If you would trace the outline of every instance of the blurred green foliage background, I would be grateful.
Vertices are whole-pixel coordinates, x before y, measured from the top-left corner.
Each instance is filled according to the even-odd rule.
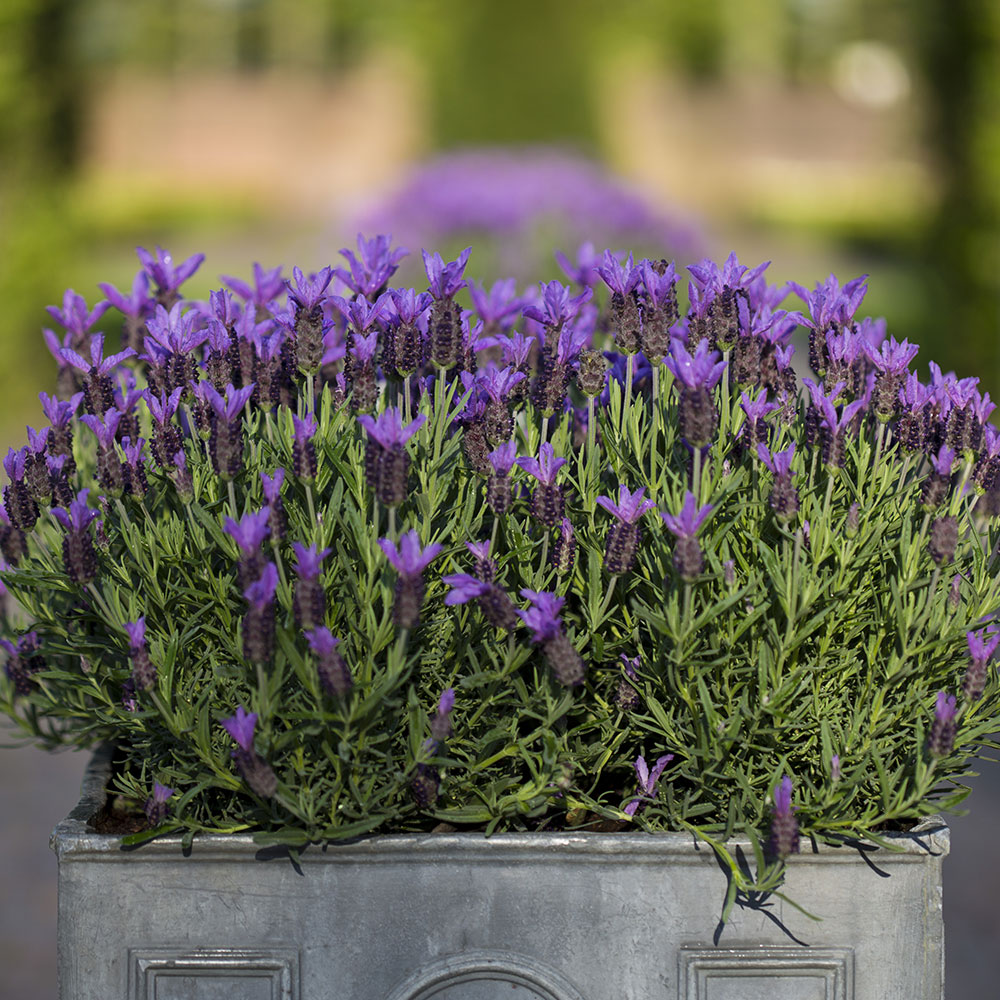
[[[5,0],[0,11],[0,339],[0,430],[38,417],[34,397],[55,375],[40,337],[46,304],[59,302],[67,285],[95,301],[99,279],[126,286],[135,272],[134,245],[165,245],[179,257],[204,249],[210,258],[189,290],[203,294],[220,273],[248,274],[251,262],[319,267],[344,246],[355,211],[397,181],[409,165],[442,150],[478,144],[560,143],[600,160],[659,202],[703,219],[708,252],[721,257],[733,248],[746,263],[773,258],[772,277],[812,284],[834,269],[842,279],[872,273],[868,310],[888,317],[890,332],[925,345],[918,359],[979,376],[995,396],[1000,386],[1000,5],[992,0],[706,0],[620,0],[504,0]]]

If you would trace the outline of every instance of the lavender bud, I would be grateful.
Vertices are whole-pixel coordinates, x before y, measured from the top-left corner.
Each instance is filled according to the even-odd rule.
[[[432,307],[429,319],[430,353],[431,360],[440,369],[449,369],[457,363],[462,345],[461,311],[452,298],[436,299]]]
[[[474,420],[465,425],[462,436],[462,449],[470,468],[481,475],[489,475],[491,467],[488,457],[490,449],[487,439],[485,424],[479,420]]]
[[[697,579],[704,569],[704,556],[697,539],[693,537],[677,537],[675,544],[673,562],[674,567],[683,580],[690,582]]]
[[[293,609],[296,622],[303,629],[309,629],[323,625],[325,618],[326,606],[325,593],[318,579],[306,579],[298,578],[295,584],[293,598]]]
[[[71,581],[82,586],[93,580],[96,575],[97,565],[96,553],[89,533],[85,531],[69,531],[63,536],[62,551],[65,570]]]
[[[732,588],[736,586],[736,580],[735,563],[733,559],[725,560],[724,567],[724,581],[727,587]]]
[[[949,476],[941,475],[935,472],[928,476],[922,485],[919,501],[921,507],[928,511],[937,509],[947,498],[950,491],[951,480]]]
[[[493,512],[498,515],[506,512],[510,509],[512,498],[510,477],[506,474],[491,473],[487,479],[486,490],[486,497],[487,503]]]
[[[641,529],[638,524],[615,520],[610,527],[606,538],[604,564],[606,570],[612,575],[619,575],[629,572],[633,567],[641,539]]]
[[[859,515],[859,506],[858,502],[854,502],[849,509],[846,519],[845,526],[845,531],[848,538],[854,538],[858,533],[860,524]]]
[[[152,689],[156,683],[157,673],[156,668],[151,661],[147,650],[144,645],[137,648],[133,648],[131,654],[133,691],[146,691]]]
[[[957,610],[961,602],[961,574],[956,573],[953,577],[949,588],[948,601],[949,608],[953,611]]]
[[[242,625],[243,639],[243,656],[250,662],[260,664],[269,662],[273,654],[274,638],[274,612],[272,604],[261,607],[251,606],[244,616]]]
[[[792,784],[791,778],[786,776],[774,790],[774,804],[771,831],[771,850],[777,857],[783,859],[793,853],[798,853],[799,849],[798,823],[794,815],[794,808],[791,804]]]
[[[425,587],[423,579],[419,576],[406,576],[400,575],[397,580],[394,593],[393,618],[394,624],[400,628],[412,628],[419,620],[420,609],[423,603]]]
[[[678,407],[678,419],[681,436],[694,448],[705,447],[713,442],[718,422],[718,413],[709,390],[705,387],[691,388],[685,386],[681,390]]]
[[[214,471],[222,478],[226,480],[235,478],[241,469],[243,462],[243,441],[242,424],[239,420],[231,422],[221,420],[213,414],[209,440],[209,449]]]
[[[27,551],[27,535],[17,527],[7,525],[0,521],[0,553],[10,566],[17,566]]]
[[[797,490],[793,487],[790,476],[779,475],[775,477],[773,487],[769,497],[769,503],[778,518],[786,521],[794,517],[799,509],[799,496]]]
[[[317,457],[315,447],[311,439],[302,440],[296,439],[293,445],[293,472],[299,480],[310,483],[314,481],[317,473]]]
[[[238,769],[245,782],[254,793],[263,798],[271,798],[277,793],[277,778],[272,768],[261,756],[254,751],[238,747],[232,754]]]
[[[577,686],[583,682],[585,675],[585,664],[580,655],[573,646],[568,637],[560,631],[543,641],[542,646],[550,668],[558,682],[567,687]]]
[[[565,499],[560,486],[554,483],[537,482],[532,493],[532,513],[535,518],[549,527],[553,527],[563,518],[565,510]]]
[[[295,354],[295,362],[298,368],[308,373],[315,374],[319,371],[324,350],[323,337],[324,330],[322,302],[317,301],[308,308],[301,306],[296,307],[294,324],[295,334],[294,344]]]
[[[421,332],[414,323],[402,323],[395,331],[393,339],[395,366],[398,372],[405,376],[410,376],[422,366],[423,352],[423,344]]]
[[[741,335],[736,339],[732,354],[730,371],[732,382],[737,385],[757,385],[761,380],[761,340],[755,336]]]
[[[596,350],[589,350],[581,353],[577,376],[577,383],[580,390],[586,397],[596,397],[602,393],[606,382],[607,364],[603,354]]]
[[[411,790],[419,808],[426,809],[435,803],[439,794],[440,778],[438,770],[427,764],[417,764],[415,774],[411,782]]]
[[[563,518],[550,552],[550,564],[561,577],[570,573],[574,566],[576,550],[576,542],[572,526],[568,519]]]
[[[950,563],[954,557],[958,542],[958,529],[957,520],[949,515],[937,519],[932,523],[928,549],[935,563],[940,566]]]
[[[497,446],[512,438],[514,430],[514,420],[508,403],[504,399],[489,400],[485,413],[485,433],[488,440],[493,446]]]
[[[641,319],[637,300],[633,291],[623,296],[619,291],[612,295],[610,306],[611,323],[614,334],[615,348],[628,355],[632,355],[640,351]]]
[[[338,650],[334,649],[322,655],[317,659],[317,671],[321,685],[328,694],[335,697],[343,697],[352,689],[353,681],[350,670],[343,657]]]
[[[935,716],[928,739],[928,750],[932,756],[939,757],[947,756],[952,751],[956,734],[957,725],[956,720],[956,698],[941,690],[937,697]]]
[[[510,631],[518,621],[513,603],[507,593],[497,586],[491,586],[489,590],[478,598],[477,601],[485,619],[493,627]]]

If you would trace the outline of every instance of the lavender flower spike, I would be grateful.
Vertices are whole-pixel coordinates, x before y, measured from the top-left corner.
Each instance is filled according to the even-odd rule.
[[[937,757],[947,756],[952,750],[957,729],[956,719],[957,709],[955,696],[949,695],[944,691],[940,691],[937,695],[934,720],[931,729],[928,741],[928,749],[931,755]]]
[[[381,538],[378,542],[390,563],[394,566],[399,574],[394,593],[393,618],[398,627],[407,629],[417,624],[424,595],[423,571],[442,549],[441,545],[432,543],[422,550],[417,530],[411,529],[400,538],[399,549],[389,538]]]
[[[655,503],[643,499],[645,488],[641,488],[634,493],[630,492],[627,486],[621,484],[619,490],[619,501],[616,505],[609,497],[601,496],[596,498],[596,502],[606,509],[617,519],[609,530],[606,539],[604,565],[610,574],[619,575],[629,572],[633,567],[641,540],[641,529],[638,522],[642,515],[648,510],[655,507]]]
[[[126,622],[124,626],[129,638],[129,642],[131,650],[136,650],[142,648],[145,644],[145,617],[141,616],[134,622]]]
[[[673,559],[674,566],[682,579],[689,582],[697,579],[704,567],[704,557],[696,537],[699,530],[713,509],[709,504],[697,509],[697,502],[693,494],[687,491],[684,506],[678,515],[660,513],[667,527],[677,538]]]
[[[402,421],[402,412],[397,408],[389,407],[375,418],[365,415],[359,416],[357,420],[372,438],[385,449],[389,450],[398,445],[402,446],[411,438],[427,419],[425,414],[420,415],[404,428]]]
[[[238,523],[229,517],[225,518],[223,531],[234,538],[244,555],[251,556],[257,553],[270,530],[269,525],[270,508],[266,506],[257,512],[248,512],[244,514]]]
[[[586,670],[584,662],[563,631],[559,613],[565,599],[548,592],[538,592],[524,588],[519,593],[531,601],[532,607],[526,610],[517,610],[516,613],[532,631],[532,641],[541,644],[550,667],[557,681],[567,687],[577,686],[583,682]]]
[[[51,512],[56,519],[66,530],[78,533],[84,532],[91,522],[99,516],[99,512],[88,507],[87,502],[90,490],[86,488],[79,491],[76,498],[71,504],[68,511],[60,508],[53,508]]]
[[[388,560],[402,577],[407,578],[419,577],[427,566],[442,550],[441,544],[433,543],[422,549],[419,536],[415,529],[411,529],[401,537],[398,549],[394,543],[388,538],[379,539],[378,542]]]
[[[566,464],[566,459],[556,457],[553,447],[548,441],[541,445],[538,459],[527,457],[517,458],[516,463],[540,483],[551,486],[555,483],[556,475],[559,468]]]
[[[638,756],[634,765],[637,777],[638,790],[638,796],[630,801],[623,811],[630,816],[634,816],[645,802],[654,796],[657,783],[668,763],[675,757],[671,753],[658,758],[651,771],[642,755]]]
[[[445,263],[440,254],[436,252],[431,255],[424,249],[423,258],[426,272],[428,277],[430,293],[435,300],[450,298],[468,283],[461,277],[471,253],[471,247],[467,247],[454,262]]]
[[[316,659],[317,673],[321,684],[327,694],[337,697],[342,697],[349,693],[353,685],[353,680],[350,670],[343,657],[337,648],[340,642],[324,625],[311,630],[306,630],[304,634]]]
[[[256,713],[247,713],[241,704],[237,707],[235,715],[222,721],[221,724],[242,750],[253,753],[255,727],[258,717]]]
[[[1000,643],[1000,632],[992,632],[984,629],[979,632],[967,631],[967,639],[970,662],[967,668],[963,684],[963,696],[970,701],[975,701],[982,697],[987,679],[987,665]]]
[[[145,802],[144,809],[151,826],[158,826],[166,819],[169,814],[168,800],[175,794],[175,790],[154,781],[152,794]]]
[[[691,492],[687,491],[682,509],[678,515],[666,514],[661,515],[668,529],[679,539],[693,539],[713,509],[712,505],[705,505],[698,508],[696,499]]]
[[[646,511],[657,506],[653,501],[643,499],[646,488],[641,488],[633,493],[622,483],[619,488],[619,499],[617,505],[608,497],[602,496],[596,497],[596,502],[602,506],[620,521],[626,524],[635,524]]]
[[[136,252],[144,271],[156,282],[159,298],[168,300],[161,303],[169,307],[179,297],[177,291],[183,282],[193,275],[205,258],[204,254],[195,254],[175,266],[171,254],[159,247],[156,248],[156,258],[143,247],[137,247]]]
[[[793,783],[789,776],[784,776],[779,784],[773,790],[774,806],[772,818],[771,839],[771,848],[775,855],[782,859],[793,853],[799,853],[798,823],[794,816],[794,808],[791,803]]]

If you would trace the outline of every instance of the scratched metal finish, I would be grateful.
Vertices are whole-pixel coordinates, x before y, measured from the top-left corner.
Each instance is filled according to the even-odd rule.
[[[186,858],[177,838],[165,838],[128,852],[115,837],[88,832],[85,821],[99,803],[106,773],[98,765],[89,772],[80,806],[52,834],[59,863],[59,957],[62,1000],[212,1000],[235,997],[251,1000],[644,1000],[657,997],[685,1000],[868,1000],[941,1000],[943,993],[942,859],[948,850],[948,829],[937,822],[899,841],[900,850],[811,847],[804,839],[801,855],[791,858],[784,892],[822,919],[816,922],[776,896],[737,907],[720,937],[716,931],[727,882],[710,850],[685,835],[585,834],[474,835],[450,834],[375,837],[303,852],[298,867],[276,851],[260,851],[247,836],[199,838]]]

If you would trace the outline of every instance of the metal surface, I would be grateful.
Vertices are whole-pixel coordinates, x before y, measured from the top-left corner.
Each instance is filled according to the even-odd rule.
[[[613,1000],[869,1000],[941,1000],[943,972],[941,862],[948,849],[948,829],[936,821],[897,841],[901,850],[810,847],[790,860],[784,893],[822,919],[817,923],[775,896],[737,909],[715,942],[726,881],[710,849],[678,834],[410,835],[372,838],[303,852],[298,867],[276,852],[261,852],[248,836],[198,838],[185,858],[177,838],[164,838],[132,851],[122,850],[116,837],[88,832],[85,821],[102,799],[107,762],[89,772],[81,805],[53,832],[52,845],[59,859],[59,956],[62,1000],[222,1000]]]

